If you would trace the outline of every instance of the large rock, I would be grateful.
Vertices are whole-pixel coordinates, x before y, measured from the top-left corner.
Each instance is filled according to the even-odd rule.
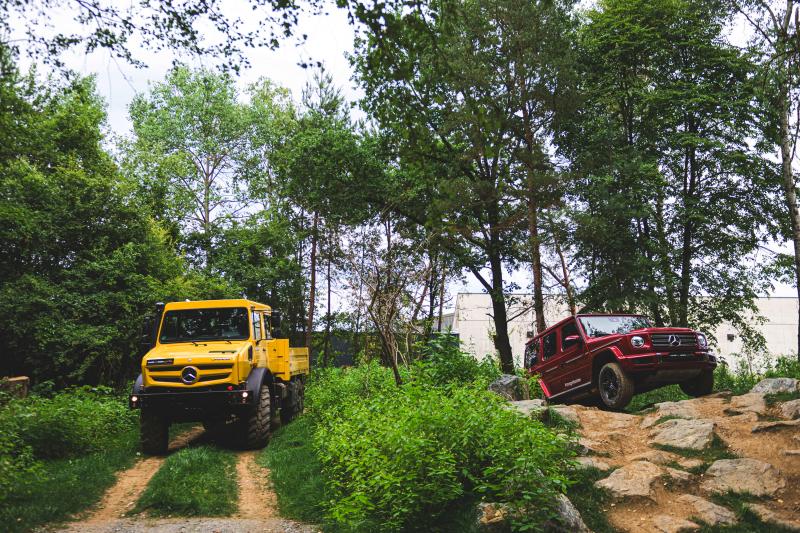
[[[750,412],[762,415],[766,413],[767,407],[763,394],[759,393],[748,393],[746,394],[732,397],[728,408],[726,411],[730,414],[740,414]]]
[[[677,498],[678,501],[685,504],[694,510],[689,514],[698,518],[712,526],[725,525],[731,525],[737,522],[735,513],[728,509],[719,505],[713,503],[703,498],[689,494],[685,494]]]
[[[532,399],[528,400],[512,401],[509,405],[515,410],[527,417],[533,416],[538,418],[541,414],[541,413],[547,409],[544,400],[540,399]]]
[[[761,381],[751,389],[751,393],[772,394],[797,392],[796,391],[800,390],[800,383],[797,379],[791,378],[766,378]]]
[[[743,493],[748,493],[758,497],[765,496],[774,496],[777,492],[785,487],[786,483],[780,472],[770,464],[754,459],[745,458],[741,459],[724,459],[715,461],[706,471],[701,486],[703,490],[713,493],[724,493],[728,492]]]
[[[800,426],[800,419],[794,420],[768,421],[755,423],[751,430],[754,433],[779,430],[789,428],[795,428]]]
[[[575,408],[571,406],[565,405],[554,405],[549,407],[550,410],[558,416],[566,420],[575,425],[580,425],[580,419],[578,414]]]
[[[559,494],[556,500],[557,505],[556,510],[557,515],[556,519],[545,524],[544,531],[550,533],[591,533],[583,521],[579,512],[568,498],[564,494]]]
[[[764,505],[753,503],[747,503],[747,507],[764,522],[782,527],[786,530],[800,532],[800,521],[782,518],[776,513]]]
[[[713,439],[715,426],[713,421],[704,419],[698,420],[672,419],[664,422],[656,426],[651,430],[650,435],[652,440],[651,443],[661,445],[686,449],[701,450],[707,447],[711,444]]]
[[[596,482],[595,486],[609,491],[613,497],[621,499],[626,498],[652,498],[653,494],[652,485],[663,473],[661,468],[647,461],[635,461],[616,470],[609,476]]]
[[[575,460],[581,468],[585,468],[587,469],[592,468],[597,469],[603,471],[608,470],[611,468],[609,464],[602,461],[596,458],[592,457],[577,457]]]
[[[800,399],[790,400],[792,401],[783,402],[780,406],[781,413],[784,418],[792,419],[796,419],[800,418]]]
[[[663,402],[655,404],[655,411],[644,418],[639,426],[644,429],[652,428],[660,420],[665,417],[674,417],[688,419],[692,419],[699,418],[700,415],[696,408],[695,400],[683,400],[675,402]]]
[[[667,515],[656,515],[651,521],[652,526],[654,531],[662,533],[681,533],[689,531],[693,531],[699,529],[698,524],[681,518]]]
[[[488,389],[497,394],[510,401],[517,401],[530,399],[529,389],[525,380],[517,376],[505,374],[489,385]]]

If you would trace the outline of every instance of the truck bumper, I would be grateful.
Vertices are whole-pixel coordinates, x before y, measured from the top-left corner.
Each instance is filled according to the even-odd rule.
[[[195,411],[202,412],[227,411],[246,409],[254,405],[254,392],[246,389],[219,390],[179,391],[171,390],[165,391],[150,389],[129,395],[129,405],[130,409],[152,408],[171,415],[188,414]]]
[[[678,382],[694,377],[702,370],[713,370],[717,364],[717,357],[712,352],[696,351],[679,353],[673,352],[651,352],[620,358],[621,365],[625,371],[633,375],[647,376],[647,381],[654,382]]]

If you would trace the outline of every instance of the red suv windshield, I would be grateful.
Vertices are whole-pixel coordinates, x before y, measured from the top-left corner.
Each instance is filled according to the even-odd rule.
[[[588,337],[601,337],[614,334],[626,334],[634,330],[652,327],[648,318],[643,316],[589,316],[587,317],[580,317],[579,319]]]

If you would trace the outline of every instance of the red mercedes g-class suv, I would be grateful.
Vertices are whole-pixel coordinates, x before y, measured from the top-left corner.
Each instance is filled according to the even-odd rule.
[[[581,314],[563,320],[531,339],[526,345],[525,367],[529,373],[540,375],[539,382],[548,402],[576,401],[596,396],[607,409],[622,410],[627,406],[634,394],[648,391],[665,385],[678,384],[686,394],[696,397],[712,393],[717,358],[710,352],[705,335],[686,328],[654,327],[646,316],[623,314]]]

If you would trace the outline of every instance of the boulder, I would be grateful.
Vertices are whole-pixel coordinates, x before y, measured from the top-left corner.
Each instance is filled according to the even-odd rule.
[[[748,393],[746,394],[732,397],[728,408],[726,412],[733,415],[749,412],[755,413],[761,415],[765,414],[767,410],[767,406],[762,393]]]
[[[545,524],[544,531],[548,533],[592,533],[583,521],[579,512],[568,498],[564,494],[559,494],[556,501],[557,505],[556,511],[558,515],[556,519]]]
[[[691,418],[697,418],[700,416],[696,409],[695,400],[682,400],[675,402],[663,402],[655,404],[656,414],[660,417],[669,416],[673,416],[690,419]]]
[[[671,481],[680,484],[687,484],[692,481],[693,477],[691,473],[681,470],[669,467],[664,467],[664,471]]]
[[[666,515],[656,515],[651,521],[654,531],[662,533],[680,533],[688,531],[693,531],[699,529],[699,527],[696,523],[677,517]]]
[[[734,492],[739,493],[749,493],[755,496],[774,496],[777,492],[785,487],[786,483],[779,470],[768,463],[754,459],[745,458],[741,459],[724,459],[715,461],[705,472],[701,488],[707,492],[718,493]]]
[[[566,405],[553,405],[548,408],[557,415],[576,425],[580,425],[580,419],[578,415],[577,411],[574,407]]]
[[[800,398],[795,400],[788,401],[780,404],[780,410],[783,417],[789,419],[796,419],[800,418]]]
[[[670,419],[654,427],[650,433],[651,439],[651,443],[660,445],[669,446],[686,449],[701,450],[707,448],[712,442],[714,435],[715,426],[713,421],[702,419],[698,420],[676,419]]]
[[[604,462],[592,457],[578,457],[574,460],[583,468],[593,468],[604,471],[611,469],[610,465]]]
[[[788,393],[795,392],[800,390],[800,383],[797,379],[791,378],[766,378],[761,381],[752,388],[750,392],[755,393],[769,394]]]
[[[543,399],[531,399],[530,400],[510,401],[510,407],[527,417],[533,416],[538,418],[541,414],[547,408]]]
[[[747,507],[764,522],[782,527],[786,530],[800,532],[800,521],[782,518],[776,513],[764,505],[753,503],[747,503]]]
[[[751,430],[754,433],[769,431],[774,431],[789,428],[795,428],[800,426],[800,418],[795,420],[773,421],[759,422],[754,424]]]
[[[509,401],[517,401],[530,399],[529,389],[526,381],[517,376],[505,374],[489,385],[488,390],[494,392]]]
[[[596,482],[595,486],[609,491],[613,497],[621,499],[626,498],[652,498],[653,494],[652,485],[663,473],[661,468],[647,461],[634,461],[616,470],[609,476]]]
[[[677,498],[678,501],[685,504],[694,510],[689,514],[698,518],[712,526],[728,525],[732,525],[737,522],[735,513],[724,507],[713,503],[703,498],[689,494],[685,494]]]
[[[631,461],[648,461],[655,464],[664,465],[671,463],[677,463],[681,456],[660,450],[651,450],[631,457]]]

